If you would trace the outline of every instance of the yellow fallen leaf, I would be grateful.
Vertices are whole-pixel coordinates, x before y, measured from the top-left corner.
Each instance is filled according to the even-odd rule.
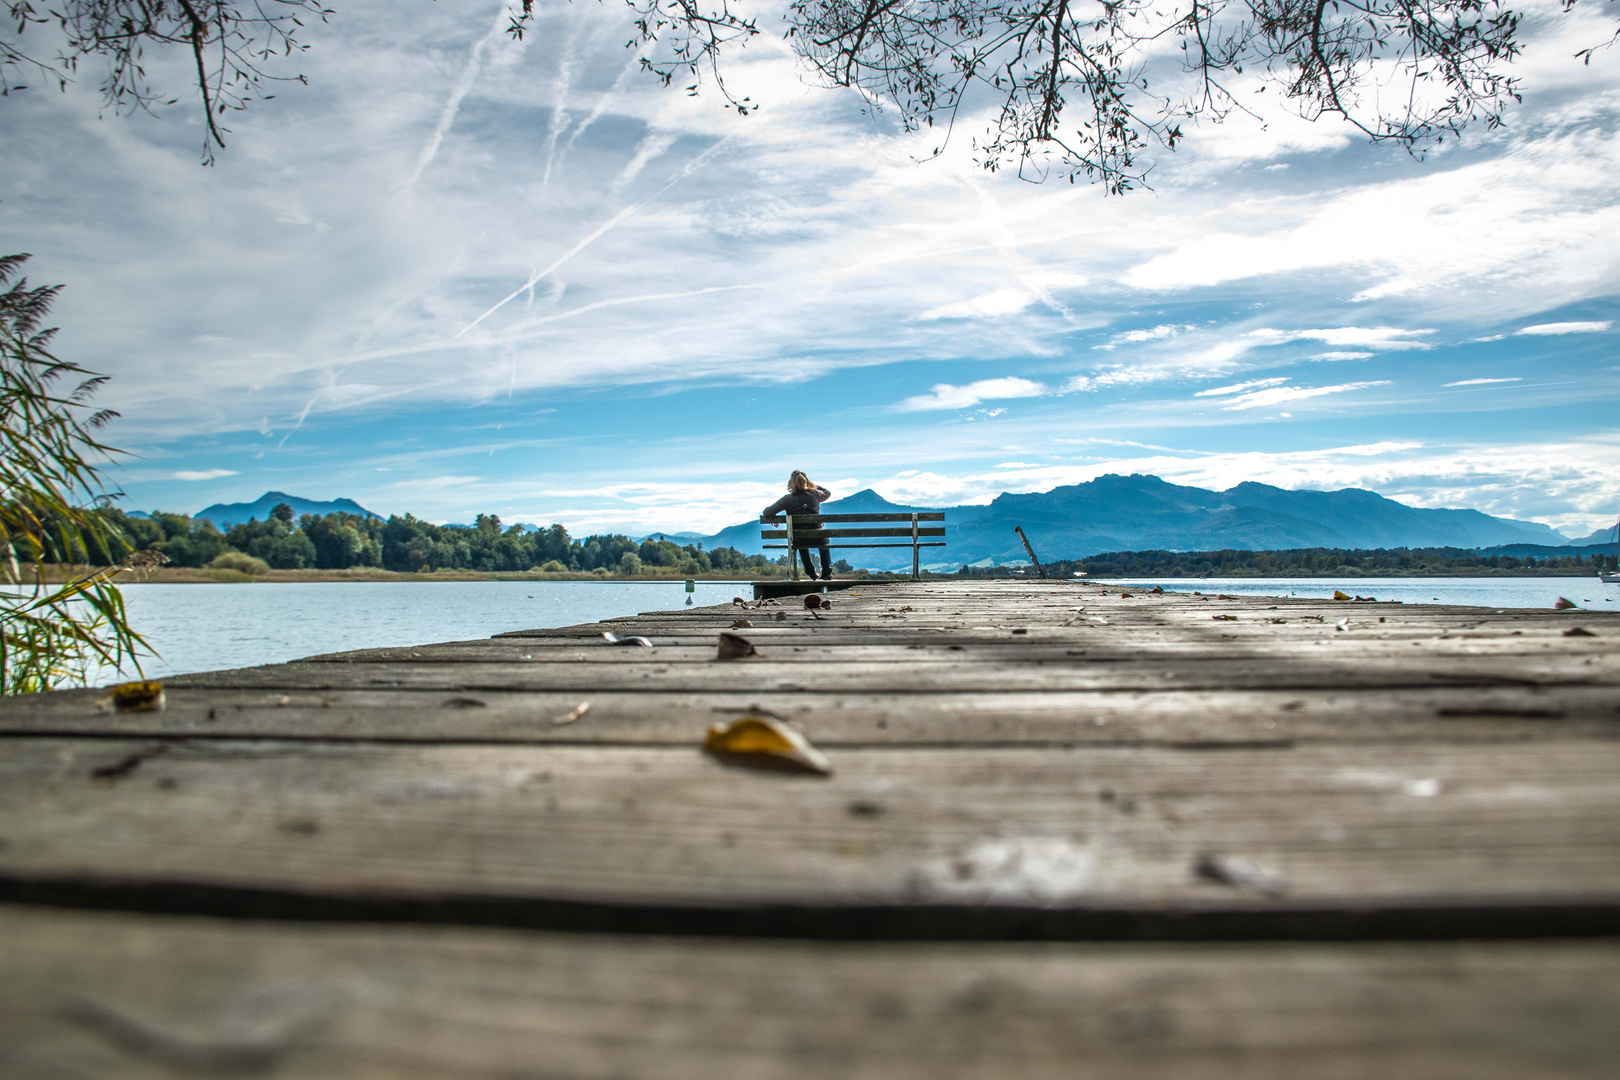
[[[1352,599],[1350,595],[1336,589],[1332,598],[1335,601],[1347,601]]]
[[[743,764],[750,758],[762,758],[757,764],[770,763],[824,775],[832,773],[831,763],[800,732],[785,723],[766,716],[748,714],[725,723],[710,725],[702,746],[706,752]]]
[[[159,680],[124,682],[113,686],[103,701],[109,702],[118,712],[145,711],[162,711],[167,704],[163,685]]]

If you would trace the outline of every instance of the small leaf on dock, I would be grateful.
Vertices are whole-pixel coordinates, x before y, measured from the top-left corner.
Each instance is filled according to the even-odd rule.
[[[1279,872],[1246,859],[1228,856],[1215,852],[1206,851],[1199,854],[1195,863],[1195,872],[1200,878],[1236,887],[1248,888],[1269,896],[1279,896],[1286,892],[1286,881]]]
[[[1155,594],[1163,594],[1165,590],[1160,586],[1156,586],[1149,592]]]
[[[767,716],[750,714],[722,724],[714,724],[709,728],[703,744],[705,751],[731,763],[759,767],[787,769],[825,775],[832,773],[830,762],[799,731],[782,722]]]
[[[1237,621],[1238,617],[1236,615],[1228,614],[1218,614],[1210,617],[1215,621]]]
[[[610,631],[604,631],[601,636],[607,644],[626,646],[653,647],[653,643],[645,637],[632,635],[622,636]]]
[[[1348,601],[1353,600],[1351,596],[1339,590],[1335,590],[1332,599],[1335,601]]]
[[[163,685],[159,680],[125,682],[111,687],[107,695],[97,702],[103,708],[110,706],[120,712],[162,711],[166,706],[166,699]]]
[[[1578,626],[1567,628],[1562,632],[1562,636],[1569,637],[1595,637],[1595,633]]]
[[[722,631],[719,637],[718,658],[723,660],[744,658],[759,655],[753,644],[749,640],[738,635]]]
[[[1553,606],[1554,610],[1566,610],[1578,607],[1574,602],[1565,597],[1558,597]]]
[[[591,704],[587,701],[579,704],[567,712],[552,717],[551,722],[555,727],[574,723],[582,718],[590,711]]]
[[[731,625],[732,629],[743,628],[751,628],[753,625],[751,621],[747,619],[741,619],[734,621]]]

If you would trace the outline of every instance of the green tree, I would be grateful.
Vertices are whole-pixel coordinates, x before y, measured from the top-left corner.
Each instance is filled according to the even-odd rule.
[[[116,414],[106,410],[91,411],[87,403],[105,379],[54,355],[47,348],[56,331],[40,327],[60,287],[29,288],[26,279],[13,280],[29,255],[0,256],[0,300],[0,524],[7,541],[4,590],[0,592],[0,692],[10,694],[39,691],[66,684],[84,685],[97,664],[116,668],[137,660],[146,643],[130,627],[121,593],[113,581],[123,566],[90,567],[91,561],[107,563],[130,548],[100,504],[108,496],[97,467],[116,452],[96,435]],[[50,582],[45,567],[54,562],[61,582]]]

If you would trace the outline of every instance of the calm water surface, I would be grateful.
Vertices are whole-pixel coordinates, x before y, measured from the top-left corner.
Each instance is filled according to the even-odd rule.
[[[1604,585],[1593,572],[1591,576],[1569,577],[1483,578],[1474,577],[1432,578],[1395,577],[1333,578],[1105,578],[1089,579],[1149,588],[1159,585],[1168,591],[1330,598],[1335,591],[1409,603],[1438,603],[1502,609],[1519,608],[1550,608],[1559,597],[1566,597],[1582,608],[1609,611],[1620,610],[1620,585]]]
[[[507,631],[574,624],[649,611],[684,608],[684,582],[656,582],[363,582],[214,585],[135,584],[123,588],[133,623],[161,655],[144,663],[147,674],[158,676],[280,662],[324,652],[480,638]],[[1370,578],[1348,579],[1253,578],[1090,579],[1149,588],[1158,583],[1168,591],[1193,591],[1329,598],[1334,590],[1409,603],[1438,602],[1496,608],[1548,608],[1562,595],[1584,608],[1620,611],[1620,586],[1600,584],[1594,576],[1575,578]],[[694,604],[723,604],[736,595],[752,596],[747,582],[697,582]]]
[[[280,662],[329,651],[481,638],[507,631],[568,625],[649,611],[684,608],[684,582],[460,582],[353,582],[196,585],[136,584],[123,587],[132,624],[161,655],[142,662],[147,675],[158,676]],[[696,582],[694,605],[725,603],[735,596],[752,597],[748,582]]]

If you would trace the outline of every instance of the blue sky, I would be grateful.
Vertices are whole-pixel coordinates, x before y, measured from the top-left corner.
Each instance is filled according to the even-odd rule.
[[[123,413],[112,439],[133,453],[114,474],[131,508],[189,511],[278,489],[313,498],[353,497],[374,510],[464,522],[480,511],[585,531],[712,530],[750,517],[797,467],[843,494],[867,486],[897,500],[957,504],[1132,471],[1220,489],[1248,479],[1311,489],[1364,486],[1416,506],[1470,506],[1586,534],[1620,511],[1620,48],[1583,67],[1570,54],[1612,32],[1600,8],[1531,7],[1525,102],[1498,132],[1472,131],[1417,162],[1398,148],[1368,146],[1343,126],[1274,114],[1197,128],[1179,152],[1160,156],[1150,190],[1118,198],[1082,184],[1033,184],[973,167],[969,139],[986,117],[965,117],[944,156],[845,94],[811,86],[781,42],[765,35],[734,60],[729,81],[763,108],[739,118],[712,92],[689,98],[636,72],[623,13],[609,4],[550,7],[525,43],[504,38],[504,4],[345,3],[293,69],[311,78],[242,114],[216,168],[199,168],[200,119],[185,101],[151,116],[101,116],[91,73],[65,94],[32,91],[0,102],[0,248],[33,252],[32,280],[61,283],[59,352],[114,377],[101,399]],[[177,89],[186,76],[177,56],[153,65]]]

